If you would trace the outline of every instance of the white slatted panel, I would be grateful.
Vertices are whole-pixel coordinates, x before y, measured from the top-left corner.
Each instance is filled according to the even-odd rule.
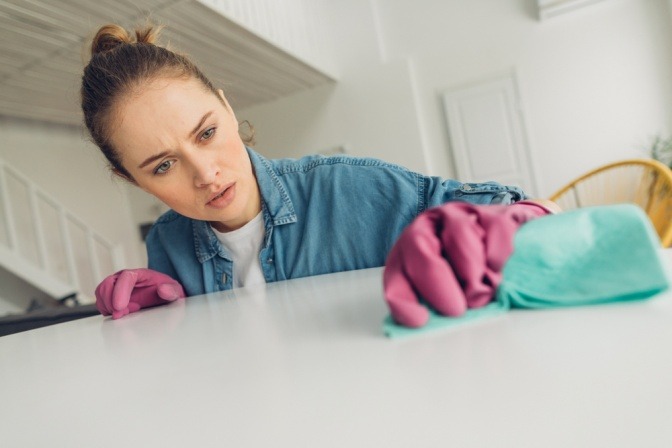
[[[83,302],[93,303],[95,286],[106,276],[125,265],[119,247],[114,246],[85,223],[63,208],[54,197],[43,191],[27,177],[0,160],[0,266],[50,295],[57,298],[76,291]]]
[[[0,114],[71,124],[81,124],[78,92],[82,68],[87,56],[85,46],[97,28],[106,23],[116,23],[130,28],[147,18],[165,25],[164,38],[177,49],[190,55],[216,84],[224,88],[236,107],[242,108],[261,103],[332,81],[334,77],[318,66],[328,57],[315,24],[320,22],[321,15],[317,3],[304,0],[250,0],[246,1],[184,0],[0,0]]]
[[[283,49],[302,59],[318,66],[328,66],[330,62],[327,58],[328,39],[326,34],[320,31],[325,29],[326,14],[323,2],[330,0],[198,0],[209,6]]]

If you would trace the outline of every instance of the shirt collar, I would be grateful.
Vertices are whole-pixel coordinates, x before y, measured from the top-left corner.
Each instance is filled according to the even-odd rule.
[[[281,225],[296,222],[297,218],[292,202],[283,184],[280,179],[276,174],[270,161],[254,151],[250,148],[246,148],[253,166],[263,202],[265,203],[266,209],[270,215],[273,221],[273,225]]]

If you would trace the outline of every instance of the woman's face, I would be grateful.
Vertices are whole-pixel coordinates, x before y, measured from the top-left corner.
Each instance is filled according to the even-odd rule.
[[[122,99],[114,110],[111,137],[111,143],[119,153],[122,165],[131,175],[135,184],[156,197],[178,213],[191,218],[211,222],[217,230],[226,231],[237,229],[247,223],[260,211],[260,195],[250,160],[238,132],[238,123],[231,109],[224,106],[225,100],[220,90],[221,99],[208,90],[197,79],[178,79],[160,78],[149,82],[140,89]]]

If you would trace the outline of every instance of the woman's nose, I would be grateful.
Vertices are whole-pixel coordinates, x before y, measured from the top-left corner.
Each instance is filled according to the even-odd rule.
[[[194,183],[197,188],[201,188],[209,185],[215,182],[218,176],[220,171],[217,164],[213,161],[202,158],[202,159],[193,161],[194,171]]]

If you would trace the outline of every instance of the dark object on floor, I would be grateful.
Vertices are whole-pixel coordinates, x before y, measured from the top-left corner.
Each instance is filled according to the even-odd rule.
[[[9,315],[0,317],[0,336],[3,336],[42,327],[100,314],[95,305],[84,305],[71,307],[65,306],[44,308],[22,314]]]

